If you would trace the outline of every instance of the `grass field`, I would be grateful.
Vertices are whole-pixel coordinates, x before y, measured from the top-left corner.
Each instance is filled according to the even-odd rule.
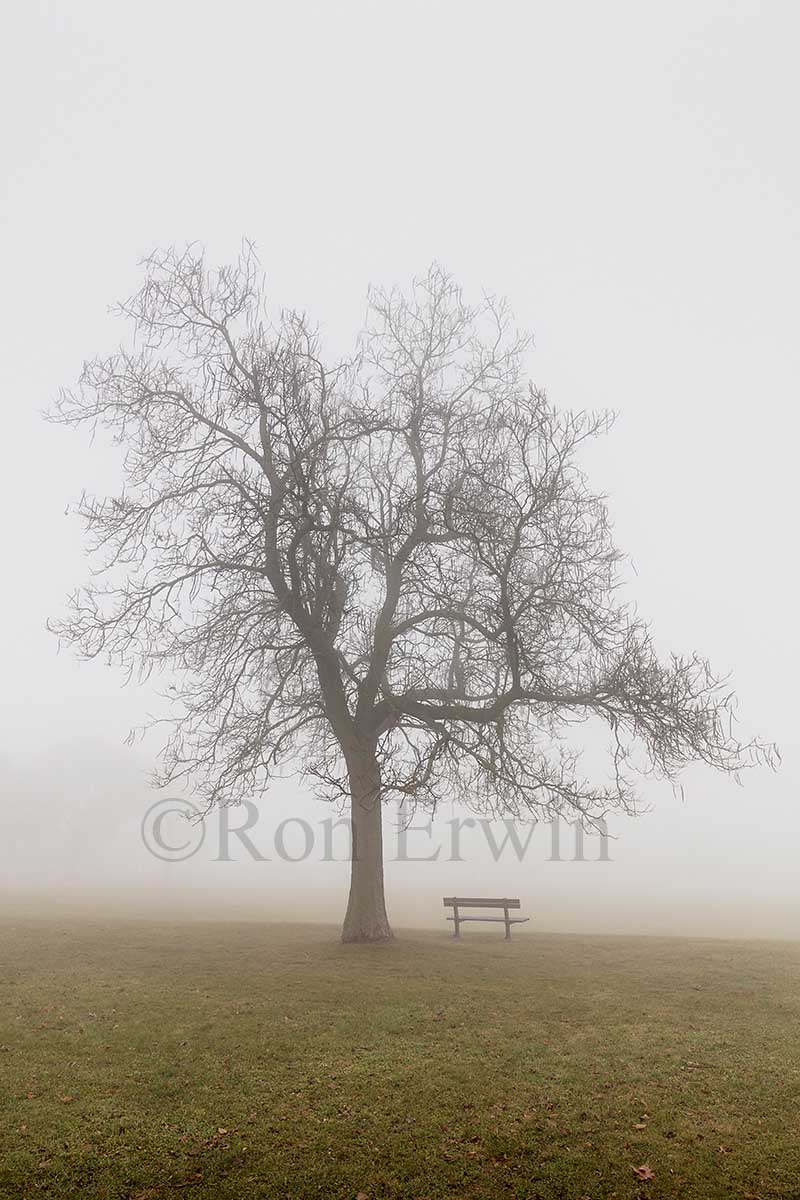
[[[622,1197],[800,1197],[800,945],[519,934],[507,945],[496,931],[468,930],[459,944],[443,933],[407,933],[385,947],[341,946],[335,928],[247,924],[69,923],[15,922],[0,923],[0,1196],[11,1197],[139,1198],[358,1197],[379,1200]]]

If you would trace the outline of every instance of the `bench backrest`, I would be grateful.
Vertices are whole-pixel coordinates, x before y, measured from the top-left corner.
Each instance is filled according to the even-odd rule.
[[[478,907],[499,908],[518,909],[522,906],[519,898],[510,899],[506,898],[444,897],[443,905],[449,907]]]

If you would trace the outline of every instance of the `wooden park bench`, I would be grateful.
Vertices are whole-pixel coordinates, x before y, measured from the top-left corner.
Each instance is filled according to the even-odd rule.
[[[512,909],[521,909],[520,899],[499,898],[445,897],[443,901],[444,906],[453,908],[453,915],[446,918],[454,922],[454,938],[460,938],[460,925],[464,922],[483,921],[505,923],[505,940],[511,940],[511,924],[527,922],[530,918],[524,917],[511,917],[508,911]],[[491,915],[475,916],[461,916],[458,910],[464,908],[501,908],[505,911],[503,917]]]

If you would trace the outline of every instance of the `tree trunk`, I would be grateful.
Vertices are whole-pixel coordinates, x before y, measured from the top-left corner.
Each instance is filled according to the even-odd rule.
[[[351,881],[348,905],[342,932],[342,941],[347,943],[388,941],[393,937],[385,909],[383,869],[382,822],[379,769],[375,759],[363,760],[350,766],[352,851],[351,860]]]

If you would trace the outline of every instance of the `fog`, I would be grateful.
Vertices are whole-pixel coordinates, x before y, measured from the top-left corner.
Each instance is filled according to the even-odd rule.
[[[797,8],[791,4],[721,3],[635,4],[301,3],[290,5],[140,4],[129,9],[97,3],[19,7],[2,48],[1,369],[4,420],[0,451],[3,527],[0,903],[6,912],[339,921],[346,901],[347,864],[325,860],[324,821],[335,816],[292,778],[258,799],[260,819],[249,832],[263,862],[235,834],[221,855],[218,816],[210,819],[204,844],[185,861],[164,862],[141,839],[144,815],[159,798],[146,784],[160,745],[158,730],[129,747],[125,735],[160,706],[156,692],[99,663],[79,664],[44,627],[88,573],[79,524],[67,507],[80,492],[118,489],[121,459],[104,441],[44,424],[39,413],[93,354],[112,350],[127,332],[106,310],[138,285],[140,258],[154,247],[200,239],[214,261],[226,261],[246,235],[257,243],[277,308],[295,304],[315,316],[332,351],[346,351],[362,324],[367,284],[404,284],[436,258],[474,295],[483,287],[507,296],[520,324],[535,334],[529,374],[560,407],[616,409],[618,424],[583,457],[591,481],[607,493],[629,594],[653,627],[659,649],[705,653],[738,690],[742,730],[778,742],[783,767],[732,779],[693,767],[678,790],[652,780],[641,785],[647,812],[636,820],[610,817],[607,862],[591,838],[578,862],[573,831],[563,827],[558,862],[548,827],[537,827],[521,860],[509,844],[496,861],[483,827],[466,828],[454,862],[450,807],[398,850],[391,820],[387,834],[389,916],[395,926],[441,924],[443,894],[519,895],[534,929],[800,938],[797,689],[800,661],[797,609],[797,279],[800,272],[800,172],[795,151]],[[315,843],[303,861],[303,826],[286,826],[283,858],[274,846],[278,826],[293,815],[306,821]],[[237,828],[248,814],[234,809],[225,816]]]

